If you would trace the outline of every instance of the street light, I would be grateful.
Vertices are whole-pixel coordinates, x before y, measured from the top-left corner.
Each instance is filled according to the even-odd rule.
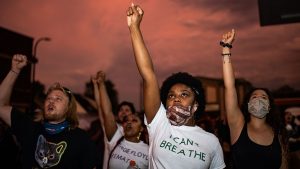
[[[47,37],[42,37],[38,39],[37,40],[34,45],[33,47],[33,51],[32,58],[33,56],[32,60],[33,58],[32,63],[33,63],[32,70],[32,83],[36,82],[35,81],[35,68],[37,61],[38,63],[37,54],[37,48],[38,44],[42,41],[51,41],[51,38]]]
[[[33,48],[32,59],[32,78],[31,76],[32,80],[32,95],[31,100],[32,98],[31,103],[32,101],[31,105],[30,112],[34,113],[36,108],[36,103],[35,105],[34,100],[36,92],[35,85],[36,87],[35,80],[35,68],[37,61],[38,63],[37,54],[37,48],[39,43],[43,41],[50,41],[52,40],[48,37],[40,37],[42,38],[38,38],[34,44]]]

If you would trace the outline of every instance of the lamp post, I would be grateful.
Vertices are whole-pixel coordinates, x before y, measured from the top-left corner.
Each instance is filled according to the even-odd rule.
[[[42,38],[38,38],[34,44],[33,48],[32,59],[32,78],[31,76],[32,80],[32,93],[31,100],[32,98],[31,103],[32,101],[31,105],[30,112],[35,113],[31,115],[34,115],[35,114],[36,104],[35,105],[34,100],[36,92],[35,85],[36,85],[35,82],[35,68],[37,61],[38,63],[37,54],[37,48],[39,43],[43,41],[50,41],[52,40],[48,37],[40,37]]]
[[[32,60],[33,59],[32,63],[33,61],[32,74],[32,83],[36,82],[35,81],[35,68],[37,61],[38,63],[37,54],[37,47],[40,42],[45,41],[51,41],[51,38],[47,37],[42,37],[38,39],[37,40],[34,45],[33,47],[33,51],[32,58],[33,56]]]

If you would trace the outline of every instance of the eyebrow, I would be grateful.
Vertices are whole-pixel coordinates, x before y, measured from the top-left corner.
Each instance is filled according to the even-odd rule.
[[[192,92],[194,91],[190,88],[191,89],[185,89],[178,91],[181,92]],[[169,90],[168,94],[169,93],[175,93],[175,91],[173,90]]]
[[[267,94],[257,94],[255,93],[250,96],[252,97],[256,96],[269,97]]]

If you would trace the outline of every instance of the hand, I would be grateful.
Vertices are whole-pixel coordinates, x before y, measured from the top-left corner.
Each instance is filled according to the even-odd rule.
[[[139,27],[142,20],[143,15],[144,13],[143,11],[139,6],[135,5],[132,3],[131,7],[128,8],[127,13],[127,21],[128,27],[135,26]]]
[[[105,81],[105,73],[102,71],[98,71],[97,74],[92,76],[91,79],[93,84],[97,84],[98,82],[99,85],[104,83]]]
[[[91,78],[92,83],[95,85],[97,85],[97,75],[92,75]]]
[[[12,59],[12,65],[11,67],[12,71],[17,72],[15,73],[20,73],[21,69],[27,65],[27,57],[25,55],[19,54],[15,54]]]
[[[235,36],[235,31],[233,28],[232,31],[227,33],[223,35],[222,40],[222,42],[227,43],[231,45],[233,43]]]
[[[106,79],[105,78],[105,73],[102,71],[98,71],[96,77],[97,77],[97,81],[99,84],[103,84],[104,83]]]

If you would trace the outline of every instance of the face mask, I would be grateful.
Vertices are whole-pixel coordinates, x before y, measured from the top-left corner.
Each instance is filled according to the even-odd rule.
[[[250,113],[254,116],[258,118],[263,118],[265,117],[268,112],[269,114],[269,101],[262,98],[255,98],[251,100],[250,100],[248,104],[248,109],[249,113]]]
[[[192,117],[192,113],[193,114],[191,110],[191,106],[186,107],[177,105],[173,106],[168,107],[167,112],[167,116],[171,124],[177,126],[185,125]],[[195,111],[196,108],[192,109]]]

